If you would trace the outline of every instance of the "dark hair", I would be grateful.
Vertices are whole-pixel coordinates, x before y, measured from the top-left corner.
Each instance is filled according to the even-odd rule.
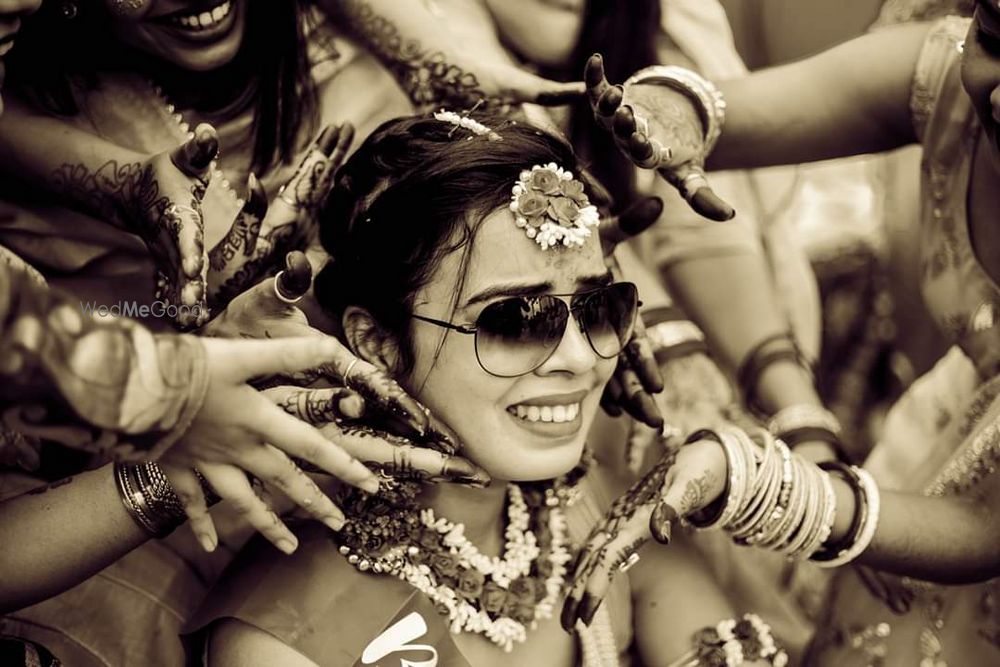
[[[637,70],[655,64],[657,60],[655,39],[661,22],[660,0],[586,0],[579,37],[566,66],[557,69],[543,68],[541,73],[550,78],[563,81],[580,81],[588,58],[595,53],[601,53],[604,57],[606,73],[611,82],[620,83]],[[610,133],[597,130],[594,126],[593,114],[586,99],[573,103],[571,114],[569,136],[581,159],[591,166],[593,174],[611,193],[615,200],[615,211],[625,207],[635,195],[635,171],[616,146]]]
[[[303,128],[310,130],[305,136],[312,136],[316,122],[316,96],[306,51],[308,22],[312,14],[310,0],[247,1],[246,32],[237,58],[224,69],[238,81],[242,77],[254,87],[252,100],[255,104],[253,170],[264,171],[277,161],[290,162],[298,152]],[[80,110],[76,95],[78,90],[96,86],[98,71],[130,69],[149,60],[146,56],[132,52],[115,40],[100,37],[109,30],[110,15],[98,0],[77,0],[78,14],[72,19],[63,18],[64,3],[46,0],[35,15],[28,17],[8,60],[9,84],[43,110],[56,115],[76,115]]]
[[[338,173],[334,188],[320,216],[321,242],[331,258],[315,279],[315,294],[320,304],[339,320],[348,305],[365,308],[400,344],[400,373],[409,373],[413,360],[408,343],[414,294],[429,280],[445,255],[464,247],[463,268],[468,260],[468,249],[483,218],[510,203],[511,191],[522,170],[552,162],[582,178],[574,153],[565,141],[530,125],[508,120],[503,116],[478,112],[470,117],[496,130],[503,140],[493,141],[427,115],[389,120],[372,133]],[[593,196],[591,184],[583,177],[588,196]],[[455,288],[456,301],[462,284]]]

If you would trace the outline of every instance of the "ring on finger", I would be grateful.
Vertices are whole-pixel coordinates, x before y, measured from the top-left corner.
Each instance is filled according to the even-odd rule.
[[[302,207],[302,204],[296,199],[289,197],[286,193],[287,185],[280,187],[278,194],[278,198],[283,201],[291,207],[295,209],[298,209]]]
[[[626,573],[638,563],[640,559],[640,555],[636,552],[632,552],[625,560],[618,565],[618,571],[621,573]]]
[[[164,210],[164,213],[179,217],[185,213],[192,216],[200,217],[199,211],[188,205],[172,203]]]
[[[698,190],[709,185],[706,177],[701,172],[697,172],[686,175],[681,181],[680,189],[682,196],[686,199],[691,199]]]
[[[281,278],[285,271],[283,270],[277,273],[274,278],[273,285],[274,292],[277,298],[284,303],[292,305],[296,304],[303,298],[304,294],[300,294],[298,297],[291,298],[283,294],[280,285]]]
[[[346,369],[343,375],[343,381],[346,388],[351,388],[350,383],[350,375],[359,360],[358,358],[354,358],[350,363]]]

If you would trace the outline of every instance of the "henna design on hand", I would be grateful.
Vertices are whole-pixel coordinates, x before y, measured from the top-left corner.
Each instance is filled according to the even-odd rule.
[[[712,471],[706,470],[701,476],[687,482],[681,498],[680,505],[677,509],[680,515],[684,516],[700,509],[706,505],[710,490],[718,480]]]

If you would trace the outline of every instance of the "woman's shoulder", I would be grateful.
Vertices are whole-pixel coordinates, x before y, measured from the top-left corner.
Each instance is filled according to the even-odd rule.
[[[250,629],[263,631],[304,656],[333,665],[352,665],[369,640],[377,636],[411,601],[414,590],[398,579],[362,574],[342,556],[328,529],[318,523],[308,523],[294,528],[300,544],[295,553],[286,557],[261,538],[254,538],[232,562],[189,623],[185,631],[190,654],[201,654],[208,632],[223,626],[219,622],[224,620],[231,650],[242,650],[264,637]]]

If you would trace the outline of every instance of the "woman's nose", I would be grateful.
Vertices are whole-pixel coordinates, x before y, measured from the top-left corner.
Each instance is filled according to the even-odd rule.
[[[585,373],[592,369],[598,358],[576,318],[570,315],[561,340],[552,355],[537,371],[542,373],[562,371],[577,374]]]

